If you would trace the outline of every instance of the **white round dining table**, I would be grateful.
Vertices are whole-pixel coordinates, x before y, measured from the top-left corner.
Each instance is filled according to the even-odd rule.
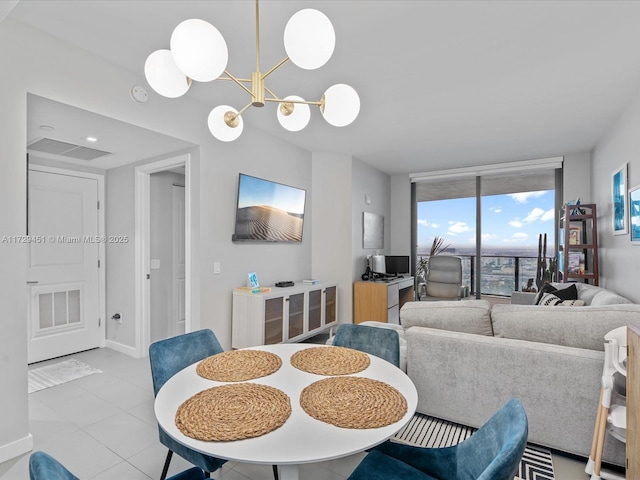
[[[409,422],[415,412],[417,404],[417,392],[413,383],[403,371],[383,359],[370,355],[370,365],[366,369],[350,376],[365,377],[384,382],[398,390],[407,400],[407,411],[401,419],[385,427],[365,429],[342,428],[314,419],[303,410],[299,401],[301,391],[310,384],[327,377],[302,371],[291,365],[289,359],[296,351],[320,345],[310,344],[285,343],[251,348],[274,353],[282,359],[282,366],[274,373],[248,382],[267,385],[280,389],[289,396],[292,410],[291,415],[282,426],[271,432],[258,437],[227,442],[203,441],[186,436],[176,427],[175,420],[176,413],[181,404],[200,391],[231,382],[221,382],[205,379],[196,373],[197,363],[190,365],[169,379],[157,394],[154,407],[157,420],[164,431],[180,443],[199,452],[219,458],[245,463],[276,465],[280,466],[280,479],[285,480],[297,480],[299,476],[299,465],[335,459],[363,451],[380,443],[391,437]],[[357,416],[358,412],[354,410],[353,415]]]

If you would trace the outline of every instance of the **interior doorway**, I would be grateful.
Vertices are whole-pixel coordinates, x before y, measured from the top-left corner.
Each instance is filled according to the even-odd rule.
[[[192,254],[191,247],[192,229],[191,186],[191,155],[186,154],[135,167],[135,213],[136,233],[135,256],[136,260],[135,273],[136,335],[136,354],[140,357],[146,356],[149,345],[156,335],[163,336],[170,336],[183,330],[187,332],[200,328],[192,314],[192,271],[191,262]],[[153,336],[151,321],[152,278],[157,275],[163,264],[162,259],[152,257],[152,235],[151,176],[163,172],[174,172],[184,168],[184,204],[182,225],[172,230],[172,235],[180,236],[179,230],[184,228],[183,244],[178,243],[178,250],[184,248],[183,259],[174,259],[174,255],[182,255],[174,253],[175,244],[173,245],[169,263],[171,275],[173,306],[164,310],[171,313],[172,320],[166,325],[166,332],[155,331]],[[175,200],[173,191],[170,198],[172,206],[168,213],[173,218],[180,215],[173,210],[178,208],[174,203],[180,204],[180,200]],[[185,291],[173,291],[174,286],[178,290],[181,276]],[[181,264],[185,274],[173,270],[180,270]],[[170,178],[173,186],[174,177],[164,174]]]

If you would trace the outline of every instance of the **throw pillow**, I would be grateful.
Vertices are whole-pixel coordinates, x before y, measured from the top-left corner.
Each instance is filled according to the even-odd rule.
[[[582,300],[563,300],[560,305],[563,306],[584,306],[585,304],[586,303]]]
[[[539,305],[540,301],[544,294],[549,293],[551,293],[557,291],[555,287],[548,283],[545,283],[540,289],[538,293],[534,299],[534,305]]]
[[[562,304],[563,300],[558,297],[552,293],[544,293],[542,296],[538,305],[541,306],[556,306]]]
[[[557,297],[562,300],[577,300],[578,298],[577,288],[575,284],[573,284],[566,288],[562,289],[557,289],[549,284],[545,284],[541,289],[534,302],[535,305],[539,305],[542,299],[546,293],[553,293]]]

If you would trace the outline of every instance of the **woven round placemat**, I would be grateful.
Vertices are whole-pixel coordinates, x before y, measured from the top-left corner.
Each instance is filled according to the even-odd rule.
[[[303,371],[320,375],[347,375],[356,373],[364,370],[370,365],[370,360],[367,354],[356,350],[343,347],[330,346],[328,347],[314,347],[301,350],[293,354],[290,360],[292,365],[296,368]]]
[[[175,424],[182,433],[192,438],[207,441],[231,441],[257,437],[273,431],[285,423],[291,413],[291,406],[289,397],[279,389],[269,386],[249,383],[223,385],[202,391],[186,400],[177,410]]]
[[[212,380],[228,382],[236,382],[249,380],[266,376],[275,372],[282,366],[282,360],[275,354],[268,352],[256,350],[235,350],[220,353],[209,357],[199,362],[196,369],[197,373],[202,377]]]
[[[313,418],[339,427],[357,429],[378,428],[392,424],[400,420],[405,414],[407,410],[407,403],[405,398],[398,390],[383,382],[363,377],[332,377],[315,382],[302,390],[300,397],[300,403],[303,410]]]

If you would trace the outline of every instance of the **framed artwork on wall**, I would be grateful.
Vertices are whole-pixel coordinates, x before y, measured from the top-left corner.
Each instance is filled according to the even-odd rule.
[[[630,188],[628,193],[629,199],[629,223],[630,239],[633,244],[640,245],[640,185]]]
[[[384,248],[384,216],[367,212],[363,212],[363,248],[368,249],[380,249]]]
[[[627,234],[629,230],[627,213],[626,211],[627,201],[626,197],[627,193],[627,176],[628,166],[626,162],[613,172],[611,180],[612,208],[612,229],[614,235],[618,235]]]

